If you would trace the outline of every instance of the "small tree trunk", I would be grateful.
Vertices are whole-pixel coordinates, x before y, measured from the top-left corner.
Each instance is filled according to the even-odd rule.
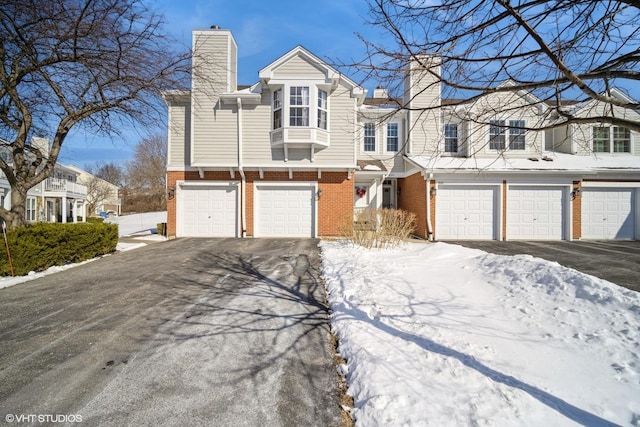
[[[4,219],[8,228],[14,228],[28,225],[27,224],[26,213],[26,206],[27,192],[19,189],[13,188],[11,192],[11,207]]]

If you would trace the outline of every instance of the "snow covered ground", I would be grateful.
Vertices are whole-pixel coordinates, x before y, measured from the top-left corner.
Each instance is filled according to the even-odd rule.
[[[167,223],[167,211],[162,211],[160,212],[154,212],[126,215],[108,219],[104,221],[106,222],[118,224],[120,237],[133,235],[136,234],[148,234],[157,232],[157,223]]]
[[[321,242],[324,275],[328,285],[332,326],[340,341],[340,353],[348,362],[343,368],[355,406],[352,412],[358,426],[458,426],[462,425],[501,426],[600,426],[611,425],[640,426],[640,295],[608,282],[544,260],[526,255],[507,257],[443,243],[412,243],[394,250],[365,250],[340,242]]]

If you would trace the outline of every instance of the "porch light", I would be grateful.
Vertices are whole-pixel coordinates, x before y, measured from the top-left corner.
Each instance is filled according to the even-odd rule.
[[[168,197],[169,199],[173,199],[175,195],[175,187],[170,187],[168,191]]]
[[[319,200],[321,198],[323,191],[322,187],[321,189],[320,187],[317,191],[317,199]]]
[[[574,200],[575,198],[580,196],[582,192],[582,189],[580,188],[576,188],[572,190],[570,194],[571,194],[571,199]]]
[[[430,193],[432,196],[436,196],[437,192],[437,188],[435,187],[431,187],[430,192]]]

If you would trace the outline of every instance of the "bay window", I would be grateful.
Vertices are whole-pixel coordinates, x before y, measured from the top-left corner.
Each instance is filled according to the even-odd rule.
[[[318,103],[317,108],[318,106],[317,117],[317,127],[323,129],[327,130],[327,92],[323,90],[319,89],[318,92]]]
[[[282,89],[278,89],[273,92],[273,129],[278,129],[282,127]]]
[[[309,87],[298,86],[290,87],[289,106],[290,104],[289,112],[290,126],[309,126]]]

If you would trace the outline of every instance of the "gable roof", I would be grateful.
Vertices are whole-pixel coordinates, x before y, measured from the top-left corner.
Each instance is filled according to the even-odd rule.
[[[259,78],[261,83],[268,85],[274,78],[274,72],[283,65],[288,62],[297,57],[304,59],[318,69],[325,77],[326,82],[331,84],[332,88],[336,87],[341,80],[351,91],[353,96],[363,100],[366,94],[366,90],[350,79],[329,65],[317,56],[302,46],[299,45],[294,48],[277,59],[259,71]]]

